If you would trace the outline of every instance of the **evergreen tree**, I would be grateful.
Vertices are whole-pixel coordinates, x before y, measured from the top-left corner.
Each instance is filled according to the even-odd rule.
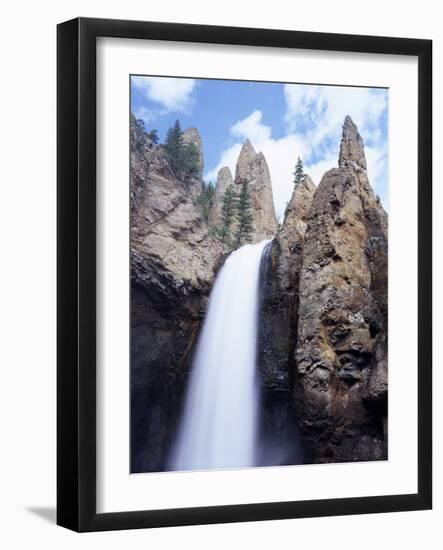
[[[176,120],[175,124],[168,130],[164,146],[164,150],[166,154],[169,163],[175,175],[180,179],[180,175],[182,148],[183,132],[181,128],[179,120]]]
[[[199,207],[206,222],[208,221],[210,209],[215,190],[215,187],[213,183],[207,183],[203,182],[202,186],[202,190],[196,202]]]
[[[158,143],[158,137],[157,130],[153,129],[149,132],[146,130],[144,121],[141,119],[137,119],[131,112],[131,150],[133,151],[137,150],[139,153],[143,153],[147,149]]]
[[[158,133],[156,129],[152,129],[151,131],[147,133],[148,138],[150,139],[152,144],[155,145],[157,144],[159,140]]]
[[[168,130],[164,147],[165,152],[169,163],[175,175],[180,181],[184,181],[192,176],[197,176],[199,171],[199,154],[197,148],[194,143],[183,143],[183,132],[179,120],[176,120],[175,124]]]
[[[237,234],[237,244],[238,246],[243,243],[251,240],[251,234],[253,230],[253,216],[251,210],[251,205],[248,184],[245,180],[243,180],[238,202],[238,220],[239,224]]]
[[[223,199],[222,212],[222,226],[219,232],[220,238],[225,242],[229,242],[231,234],[231,227],[235,217],[237,208],[237,197],[233,185],[229,185],[225,191]]]
[[[295,186],[299,186],[297,185],[303,180],[305,175],[303,169],[303,163],[300,157],[298,157],[294,173],[293,172],[294,178],[294,182]]]
[[[191,142],[192,143],[182,144],[181,159],[182,166],[181,164],[182,176],[184,180],[190,177],[195,177],[199,175],[199,153],[197,148],[195,144]]]

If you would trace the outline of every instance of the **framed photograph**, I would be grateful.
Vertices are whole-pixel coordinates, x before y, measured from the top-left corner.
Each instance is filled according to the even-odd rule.
[[[432,505],[431,349],[432,43],[428,40],[81,18],[58,25],[58,524],[77,531],[90,531],[430,509]]]

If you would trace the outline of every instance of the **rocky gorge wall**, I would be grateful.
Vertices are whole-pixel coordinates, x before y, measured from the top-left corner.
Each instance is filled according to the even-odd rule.
[[[172,171],[161,147],[151,143],[147,135],[140,131],[133,117],[131,123],[131,368],[131,472],[159,471],[165,468],[168,452],[180,413],[194,345],[205,312],[207,299],[217,270],[228,251],[224,245],[211,236],[195,200],[202,188],[201,172],[203,165],[201,160],[200,175],[186,182],[178,181]],[[195,129],[185,133],[186,139],[195,139],[202,160],[201,143]]]
[[[276,386],[291,395],[290,406],[301,430],[305,462],[331,462],[387,459],[387,216],[368,182],[363,142],[354,123],[348,116],[344,123],[338,167],[327,171],[316,189],[307,177],[295,190],[282,226],[278,232],[269,255],[268,282],[265,291],[262,321],[261,372],[266,387]]]

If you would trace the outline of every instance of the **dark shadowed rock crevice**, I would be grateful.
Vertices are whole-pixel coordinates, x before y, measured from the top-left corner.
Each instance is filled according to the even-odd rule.
[[[302,250],[306,221],[306,215],[316,188],[308,175],[295,189],[287,207],[284,221],[276,236],[269,245],[262,259],[260,316],[258,344],[258,365],[262,395],[262,416],[263,436],[265,443],[261,446],[280,450],[280,454],[272,453],[273,464],[300,463],[303,458],[294,407],[293,394],[296,372],[293,359],[297,337],[298,289]]]
[[[186,306],[183,299],[177,295],[174,309],[172,299],[170,306],[165,304],[164,294],[154,294],[152,288],[133,283],[131,290],[131,446],[131,472],[157,471],[163,469],[167,460],[167,454],[173,439],[183,400],[193,347],[193,343],[201,321],[200,305],[200,296],[196,293],[186,299]]]
[[[259,412],[260,410],[257,465],[273,465],[300,464],[303,459],[298,428],[293,405],[292,394],[294,371],[291,367],[290,357],[293,351],[293,340],[290,327],[294,327],[293,308],[293,296],[283,293],[281,282],[275,275],[277,263],[281,253],[278,241],[274,240],[268,244],[262,257],[259,284],[260,290],[257,361],[259,384]]]

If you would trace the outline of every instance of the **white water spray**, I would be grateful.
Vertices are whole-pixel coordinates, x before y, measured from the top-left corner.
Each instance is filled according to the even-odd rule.
[[[256,377],[256,366],[260,263],[263,251],[269,240],[252,245],[246,245],[235,251],[229,256],[217,277],[209,301],[208,308],[194,358],[187,393],[184,412],[176,443],[172,453],[171,470],[185,470],[250,467],[255,465],[258,407],[258,391]]]

